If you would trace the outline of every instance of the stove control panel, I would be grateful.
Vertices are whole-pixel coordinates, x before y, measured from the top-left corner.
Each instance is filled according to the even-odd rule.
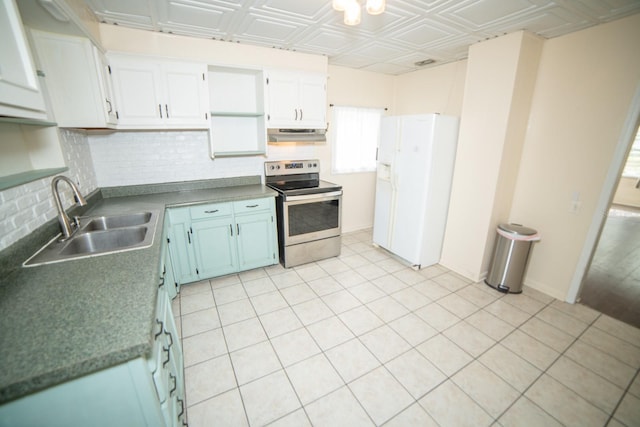
[[[265,162],[264,166],[265,168],[265,176],[291,175],[295,174],[314,173],[320,173],[320,163],[318,159],[311,159],[309,160],[281,161],[273,161]]]

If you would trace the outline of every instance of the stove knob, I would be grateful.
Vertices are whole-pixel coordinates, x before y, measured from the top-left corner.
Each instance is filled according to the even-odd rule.
[[[272,164],[270,167],[270,170],[274,170],[275,168],[274,164],[273,166]]]
[[[279,170],[280,169],[280,165],[277,165],[276,168],[277,169]]]
[[[315,164],[314,162],[313,167],[317,167],[318,166],[316,162]]]

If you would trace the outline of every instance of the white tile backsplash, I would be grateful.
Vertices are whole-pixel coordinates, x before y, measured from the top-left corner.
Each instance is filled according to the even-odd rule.
[[[263,175],[265,156],[230,157],[210,159],[209,136],[207,131],[166,131],[162,132],[150,131],[125,131],[102,135],[89,135],[89,142],[98,184],[101,187],[145,184],[256,175]],[[268,146],[268,160],[311,158],[316,156],[315,146]]]
[[[4,249],[23,237],[27,235],[57,215],[50,186],[52,177],[47,177],[32,182],[5,190],[0,192],[0,250]],[[63,173],[77,183],[82,194],[86,195],[96,189],[96,181],[86,135],[82,132],[60,129],[60,142],[64,158],[69,170]],[[67,208],[73,204],[73,194],[68,186],[62,184],[60,188],[64,208]]]
[[[204,131],[168,131],[166,132],[119,132],[107,135],[92,135],[89,139],[96,174],[99,186],[105,187],[220,178],[262,174],[263,157],[243,157],[210,159],[208,133]]]

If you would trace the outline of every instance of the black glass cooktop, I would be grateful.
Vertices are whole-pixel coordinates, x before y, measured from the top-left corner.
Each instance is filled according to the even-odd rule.
[[[321,180],[294,180],[290,181],[275,181],[267,183],[268,186],[278,191],[287,195],[299,195],[330,192],[342,190],[342,187],[336,184]]]

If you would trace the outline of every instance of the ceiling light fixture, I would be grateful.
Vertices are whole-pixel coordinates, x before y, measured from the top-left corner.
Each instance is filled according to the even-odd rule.
[[[332,6],[335,11],[344,11],[344,23],[351,26],[358,25],[361,21],[361,5],[359,0],[332,0]],[[367,12],[371,15],[378,15],[384,12],[386,3],[386,0],[366,0],[366,4],[365,7]]]

